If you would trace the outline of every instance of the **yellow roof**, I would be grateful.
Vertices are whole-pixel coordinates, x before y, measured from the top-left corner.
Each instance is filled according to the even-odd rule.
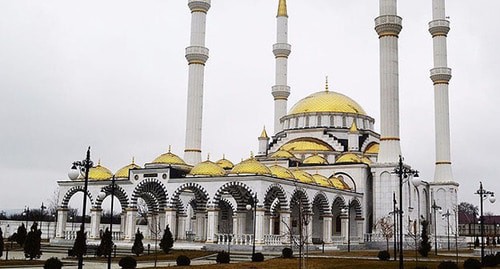
[[[333,176],[329,179],[330,181],[334,187],[341,190],[350,190],[351,188],[341,179],[337,177]]]
[[[281,149],[277,151],[270,155],[270,158],[281,159],[288,159],[295,158],[295,156],[293,154],[286,150]]]
[[[292,172],[288,169],[284,167],[277,165],[272,165],[274,166],[270,166],[269,168],[273,176],[280,178],[286,179],[295,180],[295,177]]]
[[[196,165],[192,168],[189,174],[191,175],[198,176],[223,176],[227,173],[226,172],[222,167],[215,163],[209,160],[207,160]]]
[[[287,9],[286,0],[279,0],[279,4],[278,8],[277,17],[282,17],[280,16],[287,17],[288,17],[287,13]]]
[[[337,159],[335,163],[362,163],[362,162],[361,158],[357,155],[353,153],[345,153],[338,158]]]
[[[169,151],[159,156],[155,159],[154,159],[152,163],[155,164],[160,164],[179,165],[187,165],[181,158],[176,155],[172,153],[171,152],[169,148]]]
[[[322,186],[329,187],[333,187],[333,184],[331,183],[329,179],[322,175],[315,173],[317,174],[312,175],[316,183]]]
[[[128,178],[129,174],[129,170],[132,169],[136,169],[141,167],[137,165],[136,166],[134,159],[132,159],[132,162],[128,165],[125,166],[118,170],[115,174],[115,178]]]
[[[319,164],[321,165],[328,164],[328,161],[323,157],[316,154],[311,156],[310,156],[305,159],[303,163],[306,164]]]
[[[358,131],[357,124],[356,126],[356,122],[355,119],[352,123],[352,124],[349,130],[350,133],[357,133]]]
[[[265,125],[260,136],[258,137],[261,138],[267,138],[265,139],[269,138],[265,128]]]
[[[378,154],[379,150],[379,144],[377,143],[372,143],[365,149],[364,153],[367,154]]]
[[[101,166],[100,161],[99,161],[98,165],[94,167],[90,168],[88,178],[89,176],[89,180],[98,180],[96,181],[103,180],[109,180],[113,177],[113,173],[107,168],[103,166]]]
[[[298,102],[293,106],[288,114],[291,115],[305,113],[316,113],[320,112],[331,113],[348,113],[355,114],[366,115],[366,113],[360,105],[350,98],[342,94],[336,92],[330,91],[322,91],[313,94],[303,99]]]
[[[294,140],[293,140],[283,145],[280,149],[281,150],[285,150],[290,152],[299,151],[309,151],[313,152],[328,151],[335,151],[328,144],[322,141],[316,139],[310,138],[302,138]]]
[[[223,168],[224,169],[232,169],[234,166],[234,164],[230,161],[225,158],[225,156],[223,156],[223,158],[217,161],[216,164]]]
[[[312,184],[316,184],[316,183],[313,177],[308,173],[304,171],[300,170],[296,169],[298,170],[296,170],[292,172],[296,179],[301,182],[306,183]]]
[[[361,161],[366,164],[371,164],[372,162],[370,158],[369,160],[369,158],[365,156],[361,156]]]
[[[235,174],[239,175],[242,174],[263,175],[272,175],[271,172],[268,167],[259,162],[252,156],[252,157],[239,163],[235,165],[229,173],[230,174]]]

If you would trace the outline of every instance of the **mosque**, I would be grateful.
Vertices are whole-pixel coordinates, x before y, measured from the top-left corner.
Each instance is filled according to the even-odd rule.
[[[432,204],[451,211],[457,206],[458,183],[453,180],[451,167],[448,92],[451,70],[447,65],[446,40],[450,27],[445,15],[445,0],[433,0],[433,20],[428,24],[434,45],[434,66],[430,72],[435,94],[436,157],[434,178],[428,182],[413,180],[412,176],[403,179],[402,198],[403,204],[399,204],[399,176],[395,171],[400,165],[398,50],[398,36],[402,28],[402,18],[397,15],[397,0],[380,0],[380,16],[375,19],[375,30],[378,34],[380,45],[380,134],[374,130],[374,120],[356,101],[341,93],[330,90],[327,80],[324,88],[302,99],[288,109],[287,100],[291,90],[287,83],[288,59],[292,51],[288,39],[288,17],[286,0],[278,0],[277,21],[277,40],[273,47],[276,64],[275,85],[270,89],[274,100],[274,129],[271,136],[265,128],[258,138],[258,151],[238,164],[224,158],[217,161],[202,160],[201,155],[204,68],[210,54],[205,45],[206,16],[211,6],[211,0],[187,0],[192,18],[190,45],[185,49],[189,70],[185,149],[183,159],[170,150],[142,166],[133,162],[114,173],[99,163],[90,170],[86,195],[90,201],[91,223],[86,228],[90,240],[99,238],[103,200],[110,195],[112,178],[116,181],[115,194],[122,208],[120,229],[114,233],[115,240],[132,241],[138,227],[150,240],[155,229],[168,225],[177,242],[197,242],[207,246],[233,244],[245,246],[255,242],[258,248],[282,246],[295,242],[299,233],[307,243],[340,246],[347,244],[361,244],[382,239],[376,222],[397,212],[404,212],[403,230],[407,233],[420,233],[420,225],[415,225],[422,218],[437,222],[430,231],[438,238],[447,234],[451,230],[441,218],[432,218]],[[69,200],[76,193],[86,191],[83,175],[73,180],[58,181],[60,196],[55,241],[71,240],[72,233],[67,229]],[[455,223],[455,215],[451,215],[449,223]],[[149,225],[139,225],[140,219]]]

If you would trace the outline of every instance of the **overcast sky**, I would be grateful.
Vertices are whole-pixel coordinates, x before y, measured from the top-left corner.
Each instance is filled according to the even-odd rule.
[[[184,48],[189,45],[190,15],[186,0],[91,0],[79,1],[57,0],[0,0],[0,209],[35,207],[46,201],[56,187],[56,180],[66,180],[71,163],[84,158],[87,146],[92,146],[92,158],[114,171],[129,163],[134,155],[139,165],[149,162],[172,146],[173,152],[182,156],[184,145],[188,65],[184,57]],[[235,163],[257,150],[257,138],[264,125],[273,130],[273,101],[270,88],[274,85],[274,60],[272,46],[275,42],[277,0],[213,0],[207,19],[207,46],[210,50],[210,58],[206,66],[203,129],[203,159],[209,152],[213,161],[224,154]],[[448,39],[449,65],[453,70],[450,92],[452,155],[454,178],[460,183],[459,200],[478,204],[478,196],[473,194],[482,180],[486,188],[500,194],[500,174],[498,137],[500,126],[493,116],[500,115],[500,56],[499,52],[500,36],[500,0],[452,0],[446,4],[452,27]],[[378,38],[374,30],[374,19],[378,14],[378,0],[343,1],[321,0],[308,1],[288,0],[290,43],[293,47],[289,62],[290,107],[301,98],[324,89],[325,74],[329,76],[330,88],[354,98],[376,121],[376,130],[380,131],[379,70],[379,51]],[[402,148],[406,162],[421,171],[422,180],[432,181],[435,160],[433,87],[428,75],[432,64],[432,40],[427,26],[431,18],[431,0],[399,1],[399,15],[403,17],[403,30],[400,36],[400,108]],[[498,205],[487,205],[486,210],[500,213]]]

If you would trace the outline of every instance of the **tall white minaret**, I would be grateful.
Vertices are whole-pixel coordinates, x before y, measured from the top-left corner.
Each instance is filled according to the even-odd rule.
[[[444,213],[450,213],[450,223],[455,223],[456,213],[458,200],[457,196],[459,184],[453,180],[451,164],[450,141],[449,106],[448,87],[452,75],[447,63],[447,35],[450,30],[450,24],[445,15],[445,0],[432,0],[433,18],[429,25],[429,31],[433,37],[434,67],[430,71],[430,77],[434,85],[435,107],[435,130],[436,158],[434,180],[430,183],[431,199],[431,203],[441,207]],[[447,223],[447,219],[440,218],[436,218],[436,230],[432,232],[439,236],[446,236],[449,232]]]
[[[187,109],[185,149],[184,160],[189,164],[194,165],[201,162],[201,142],[202,122],[203,100],[203,94],[204,72],[205,64],[209,56],[209,50],[205,47],[206,17],[208,11],[210,7],[210,0],[188,0],[188,5],[192,13],[191,24],[191,33],[190,46],[186,48],[186,56],[189,66]]]
[[[274,121],[274,135],[283,129],[279,119],[287,114],[287,99],[290,94],[290,88],[287,84],[287,73],[288,57],[291,52],[291,45],[287,43],[288,41],[288,20],[286,0],[279,0],[279,3],[277,15],[277,43],[273,45],[273,51],[276,61],[276,71],[275,84],[272,88],[272,93],[275,102]]]
[[[397,0],[380,0],[380,16],[375,19],[375,29],[379,36],[380,48],[380,91],[381,113],[381,128],[380,147],[378,157],[378,163],[397,163],[401,152],[399,130],[399,78],[398,55],[398,36],[402,28],[402,18],[397,15]]]

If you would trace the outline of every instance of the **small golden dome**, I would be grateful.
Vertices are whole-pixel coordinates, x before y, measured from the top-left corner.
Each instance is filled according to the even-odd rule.
[[[333,176],[329,179],[333,186],[334,187],[341,190],[351,190],[351,188],[340,178]]]
[[[118,170],[115,174],[115,178],[128,178],[129,174],[129,170],[133,169],[137,169],[141,167],[137,165],[136,166],[135,161],[133,157],[131,164],[125,166]]]
[[[258,137],[263,139],[267,139],[269,138],[265,128],[265,125],[262,131],[260,136]]]
[[[353,153],[344,153],[338,158],[337,159],[335,163],[341,164],[342,163],[350,164],[357,163],[363,163],[360,157],[360,156],[357,155]]]
[[[296,158],[293,154],[286,150],[281,149],[271,154],[270,158],[275,159],[291,159]]]
[[[333,186],[329,179],[326,177],[322,175],[315,173],[317,174],[312,175],[312,176],[316,183],[320,185],[321,186],[329,187],[333,187]]]
[[[181,158],[176,155],[172,153],[171,154],[171,149],[169,148],[168,152],[161,155],[154,159],[152,163],[155,164],[159,164],[178,165],[187,165]]]
[[[288,169],[284,167],[277,165],[272,165],[274,166],[270,166],[269,168],[273,176],[280,178],[292,180],[295,180],[295,177],[292,172]]]
[[[300,170],[296,169],[298,170],[296,170],[292,172],[296,179],[301,182],[306,183],[312,184],[316,184],[316,183],[313,177],[308,173],[304,171]]]
[[[113,177],[113,173],[107,168],[101,165],[100,161],[99,161],[97,166],[90,168],[88,178],[89,176],[89,180],[97,180],[95,181],[104,180],[109,180]]]
[[[303,162],[305,164],[309,164],[324,165],[329,164],[327,160],[323,157],[316,154],[311,156],[310,156],[306,158]]]
[[[242,174],[263,175],[272,175],[271,172],[268,167],[259,162],[252,156],[252,157],[239,163],[235,165],[229,173],[230,174],[235,174],[239,175]]]
[[[290,152],[303,151],[317,152],[326,151],[334,151],[334,149],[332,148],[326,143],[320,140],[315,139],[311,138],[302,138],[294,140],[293,140],[281,146],[280,150],[285,150]]]
[[[371,164],[372,162],[369,158],[365,156],[361,156],[361,161],[366,164]]]
[[[225,158],[225,156],[223,156],[223,158],[217,161],[216,164],[223,168],[224,169],[229,170],[233,168],[234,166],[234,164],[230,161]]]
[[[365,149],[364,153],[367,154],[378,154],[379,150],[379,143],[372,143]]]
[[[215,163],[209,160],[200,163],[194,166],[191,170],[189,174],[195,176],[214,176],[218,177],[223,176],[227,173],[226,172],[222,167]]]
[[[291,109],[288,115],[300,114],[305,113],[319,113],[323,112],[328,113],[346,113],[353,114],[366,115],[366,113],[362,107],[356,102],[350,98],[342,94],[335,92],[326,90],[312,94],[296,103]]]

